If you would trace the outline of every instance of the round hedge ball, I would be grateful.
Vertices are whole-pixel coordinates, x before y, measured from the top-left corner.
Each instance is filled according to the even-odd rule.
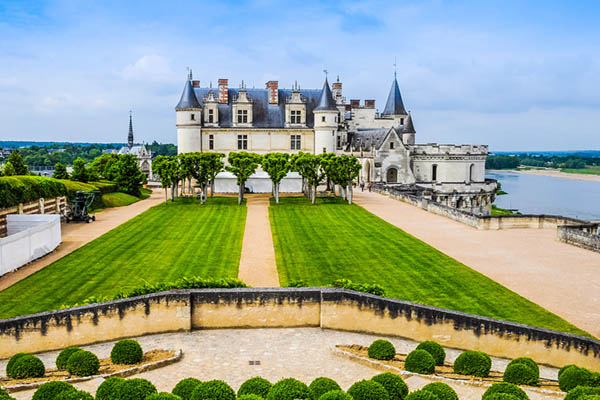
[[[33,396],[31,400],[54,400],[57,396],[63,392],[68,391],[77,391],[70,383],[59,381],[51,381],[41,385],[36,391]]]
[[[600,395],[600,387],[577,386],[567,392],[567,394],[564,398],[564,400],[581,400],[584,396],[589,395]]]
[[[435,382],[426,385],[421,389],[431,392],[437,396],[439,400],[459,400],[458,396],[456,392],[453,388],[446,384],[441,382]]]
[[[235,392],[228,384],[221,380],[213,380],[209,381],[200,383],[202,384],[197,385],[192,394],[190,400],[235,400],[236,396]]]
[[[372,380],[362,380],[353,384],[348,390],[348,394],[352,396],[353,400],[390,400],[389,394],[382,385]]]
[[[510,383],[503,382],[501,383],[495,383],[490,386],[482,396],[482,400],[488,400],[488,397],[498,394],[506,394],[511,395],[515,397],[520,400],[530,400],[524,390],[515,385]]]
[[[453,368],[455,373],[463,375],[469,375],[479,377],[488,377],[491,369],[491,358],[485,353],[478,351],[466,351],[461,353],[455,361]]]
[[[309,387],[312,397],[312,399],[317,400],[324,394],[331,391],[338,391],[342,389],[337,382],[332,379],[325,377],[319,377],[312,381]]]
[[[6,391],[1,388],[0,389],[0,400],[15,400],[15,398],[10,396]]]
[[[197,386],[202,383],[199,379],[194,378],[190,377],[191,378],[186,378],[179,381],[172,391],[172,394],[179,396],[183,400],[190,400],[192,393]]]
[[[434,359],[432,355],[428,352],[424,350],[413,350],[406,358],[404,368],[408,371],[423,374],[430,374],[434,373],[436,364]]]
[[[262,398],[266,398],[272,386],[271,382],[264,378],[260,377],[254,377],[245,381],[240,387],[237,392],[238,396],[249,394],[259,395]]]
[[[390,360],[394,358],[396,354],[395,346],[390,342],[382,339],[378,339],[371,344],[368,349],[368,356],[371,358],[381,360]]]
[[[370,379],[380,384],[385,388],[389,395],[390,400],[403,400],[408,393],[408,386],[400,376],[389,372],[387,372],[375,376]]]
[[[156,393],[151,395],[145,398],[147,399],[144,400],[183,400],[179,396],[166,392],[159,392],[161,393]]]
[[[149,381],[145,379],[141,378],[126,379],[119,387],[118,394],[120,400],[145,400],[149,395],[157,393],[155,386]]]
[[[560,368],[558,372],[557,377],[560,378],[560,377],[564,371],[571,367],[578,367],[574,364],[569,364]]]
[[[93,353],[89,351],[81,350],[73,353],[68,359],[67,366],[67,370],[71,375],[80,376],[89,376],[94,375],[98,372],[100,365],[98,357]]]
[[[141,362],[143,358],[143,352],[142,348],[139,343],[135,340],[129,339],[124,339],[117,342],[112,349],[110,357],[113,364],[117,364],[128,365],[136,364]]]
[[[518,385],[529,385],[534,386],[538,384],[539,378],[537,373],[528,365],[524,363],[520,364],[518,363],[516,364],[508,365],[504,373],[503,378],[504,382],[512,383]]]
[[[62,370],[66,369],[68,360],[71,355],[76,352],[82,350],[81,348],[77,347],[69,347],[62,350],[57,357],[55,362],[56,366],[57,369]]]
[[[119,400],[119,394],[120,386],[126,381],[123,377],[110,377],[100,384],[96,392],[96,400]]]
[[[439,400],[437,396],[432,392],[424,390],[418,390],[408,394],[405,399],[406,400]]]
[[[424,350],[430,353],[433,357],[436,363],[436,365],[440,366],[444,365],[445,360],[446,356],[446,353],[444,349],[441,345],[434,341],[427,341],[420,343],[417,347],[417,349]]]
[[[43,362],[37,357],[31,354],[27,354],[22,356],[17,359],[11,368],[12,378],[17,379],[21,379],[43,377],[45,373],[45,368]]]
[[[583,400],[600,400],[600,395],[585,395],[580,399]]]
[[[486,400],[519,400],[519,398],[513,395],[506,393],[496,393],[487,397]]]
[[[26,355],[30,355],[30,353],[26,353],[20,352],[22,353],[17,353],[11,357],[6,367],[6,375],[9,377],[13,377],[12,370],[14,365],[19,358]]]
[[[302,382],[292,378],[285,378],[274,384],[267,395],[266,400],[308,400],[312,399],[308,386]]]
[[[243,395],[239,396],[238,395],[237,400],[264,400],[264,398],[258,395],[254,394],[245,394]]]
[[[331,391],[326,393],[321,396],[318,400],[353,400],[352,396],[340,390],[335,390],[337,391]]]
[[[94,397],[90,394],[84,391],[72,390],[74,391],[64,391],[55,397],[54,396],[54,400],[94,400]]]
[[[593,376],[591,372],[587,369],[573,366],[564,371],[559,378],[559,386],[562,391],[567,392],[572,389],[578,386],[591,386]]]
[[[520,358],[513,359],[507,366],[507,367],[515,364],[524,364],[528,366],[535,372],[538,379],[539,379],[539,367],[537,363],[532,359],[528,357],[518,357]]]

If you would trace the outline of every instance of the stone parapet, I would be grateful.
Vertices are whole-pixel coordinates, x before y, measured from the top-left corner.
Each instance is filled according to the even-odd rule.
[[[583,224],[581,225],[565,225],[557,227],[557,235],[559,240],[574,245],[593,251],[600,252],[600,224]]]

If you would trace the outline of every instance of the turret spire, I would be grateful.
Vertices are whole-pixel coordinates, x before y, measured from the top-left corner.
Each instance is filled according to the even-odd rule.
[[[390,115],[388,116],[397,115],[405,115],[407,114],[405,109],[403,103],[395,73],[393,84],[392,84],[384,110],[382,115]]]
[[[131,149],[133,147],[134,141],[133,133],[132,120],[132,113],[130,109],[129,122],[128,143],[128,147]]]
[[[201,106],[197,99],[193,88],[191,78],[192,80],[191,69],[189,75],[188,73],[188,78],[186,82],[179,102],[176,106],[176,110],[179,109],[188,109],[201,108]]]
[[[326,77],[321,94],[320,100],[317,106],[314,110],[337,110],[336,103],[333,98],[332,93],[329,86],[327,78]]]

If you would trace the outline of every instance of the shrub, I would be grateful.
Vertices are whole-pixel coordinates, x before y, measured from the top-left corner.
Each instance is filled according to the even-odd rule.
[[[600,387],[577,386],[567,392],[567,394],[564,398],[564,400],[582,400],[583,397],[587,395],[600,394]]]
[[[201,381],[195,378],[189,377],[191,378],[186,378],[178,382],[176,386],[173,388],[172,393],[178,396],[184,400],[189,400],[193,391],[198,385],[202,383]]]
[[[12,356],[7,364],[6,369],[6,375],[9,377],[13,377],[13,375],[12,370],[17,360],[21,357],[27,355],[31,354],[29,353],[16,353],[16,354]]]
[[[400,376],[389,372],[374,376],[370,379],[382,385],[388,393],[390,400],[401,400],[405,398],[408,393],[408,386]]]
[[[435,361],[436,365],[440,366],[443,365],[446,357],[446,353],[444,349],[441,345],[436,342],[432,341],[427,341],[420,343],[417,347],[417,349],[424,350],[430,353],[433,357]]]
[[[52,400],[61,393],[67,391],[75,391],[75,388],[70,384],[66,382],[58,381],[51,381],[41,385],[36,391],[33,395],[32,400]]]
[[[312,381],[313,382],[309,385],[309,389],[314,400],[318,400],[322,395],[330,391],[341,390],[339,384],[332,379],[325,377],[319,377]]]
[[[161,393],[156,393],[151,395],[145,398],[147,399],[144,400],[183,400],[178,396],[170,393],[164,392],[159,392]]]
[[[7,177],[0,177],[0,208],[5,208],[37,200],[41,198],[49,198],[62,196],[66,194],[67,190],[65,185],[57,180],[51,178],[34,176],[11,176]]]
[[[594,372],[596,373],[592,373],[591,384],[591,386],[596,387],[600,387],[600,372]]]
[[[521,400],[529,400],[527,394],[520,388],[514,384],[508,383],[502,382],[504,383],[495,383],[490,386],[482,396],[482,400],[492,400],[488,398],[493,395],[500,394],[506,394],[511,395]]]
[[[434,372],[436,363],[432,355],[428,352],[424,350],[413,350],[406,358],[404,366],[407,371],[423,374],[431,374]]]
[[[338,279],[333,282],[331,286],[341,288],[362,292],[371,294],[379,296],[385,296],[385,290],[381,285],[373,283],[374,284],[365,284],[355,283],[348,279]]]
[[[395,346],[390,342],[382,339],[378,339],[371,344],[368,349],[368,356],[375,359],[382,360],[390,360],[394,358],[396,354]]]
[[[585,400],[600,400],[600,395],[595,395],[591,394],[593,395],[585,395],[580,399]]]
[[[307,385],[293,378],[286,378],[275,383],[269,392],[266,398],[268,400],[297,400],[295,399],[303,400],[312,398],[309,389]]]
[[[0,389],[0,400],[15,400],[14,397],[10,396],[6,391],[1,388]]]
[[[239,400],[264,400],[264,398],[258,395],[254,394],[247,394],[236,397]]]
[[[593,376],[589,370],[575,366],[572,366],[563,371],[559,378],[559,386],[562,391],[567,392],[572,389],[578,386],[592,386],[592,382]]]
[[[235,400],[236,396],[235,392],[228,384],[223,381],[219,380],[210,380],[212,381],[203,382],[195,387],[190,398],[192,400]]]
[[[19,379],[32,378],[39,377],[43,377],[45,373],[45,368],[43,362],[37,357],[30,354],[19,356],[11,368],[12,378]]]
[[[147,380],[142,378],[134,378],[132,379],[128,379],[123,382],[119,385],[118,395],[119,395],[118,399],[121,400],[146,400],[144,399],[152,394],[158,393],[155,386]]]
[[[55,397],[54,396],[54,400],[94,400],[94,397],[90,394],[84,391],[72,390],[74,391],[64,391]]]
[[[438,400],[438,397],[432,392],[424,390],[418,390],[406,395],[408,396],[404,399],[407,400]]]
[[[508,364],[507,368],[512,365],[517,364],[524,364],[531,368],[536,374],[537,379],[539,380],[539,367],[536,362],[532,359],[528,357],[520,357],[515,359],[514,359]]]
[[[390,396],[384,387],[380,384],[372,380],[362,380],[355,383],[349,388],[348,393],[355,400],[390,400]]]
[[[437,396],[439,400],[459,400],[458,396],[454,389],[448,385],[444,383],[440,382],[435,382],[427,385],[422,388],[422,390],[430,391]]]
[[[558,378],[560,378],[560,377],[565,370],[573,366],[578,367],[574,364],[569,364],[560,368],[558,372]]]
[[[505,393],[496,393],[487,397],[486,400],[519,400],[519,398],[513,395]]]
[[[96,400],[118,400],[120,387],[125,381],[125,379],[120,377],[110,377],[100,384],[96,392]]]
[[[488,377],[491,369],[491,359],[487,354],[477,351],[465,351],[459,355],[459,357],[455,360],[453,368],[455,373],[463,375],[470,375],[480,377]]]
[[[337,391],[331,391],[326,393],[321,396],[318,400],[353,400],[352,396],[340,390],[335,390]]]
[[[242,384],[238,390],[238,396],[249,394],[259,395],[262,398],[266,398],[270,390],[273,385],[267,380],[261,377],[254,377],[247,380]]]
[[[69,347],[62,350],[57,357],[55,362],[56,364],[57,369],[62,370],[62,369],[66,369],[67,366],[67,362],[70,356],[77,351],[83,350],[81,348],[77,347]]]
[[[67,366],[67,370],[71,375],[82,376],[89,376],[94,375],[98,372],[100,365],[98,357],[93,353],[89,351],[81,350],[73,353],[68,359]]]
[[[116,343],[111,351],[110,359],[113,364],[123,364],[127,365],[136,364],[142,361],[143,357],[143,352],[142,348],[139,343],[135,340],[129,339],[120,340]]]
[[[530,366],[524,363],[520,364],[518,363],[516,364],[508,365],[504,373],[503,380],[505,382],[512,383],[518,385],[537,385],[539,380],[538,375]]]

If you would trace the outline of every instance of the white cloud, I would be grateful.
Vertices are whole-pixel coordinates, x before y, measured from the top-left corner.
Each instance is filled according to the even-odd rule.
[[[145,55],[140,58],[133,64],[126,66],[121,73],[122,77],[127,80],[160,82],[171,81],[175,76],[174,72],[166,58],[156,54],[151,54],[149,55]]]

